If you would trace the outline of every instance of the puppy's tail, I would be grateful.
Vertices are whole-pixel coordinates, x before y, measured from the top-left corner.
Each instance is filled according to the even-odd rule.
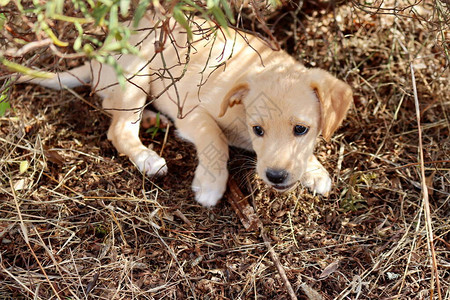
[[[61,90],[65,88],[71,88],[87,84],[92,81],[92,73],[90,65],[88,63],[78,67],[65,72],[57,73],[53,73],[50,78],[40,78],[29,75],[25,75],[21,76],[17,79],[16,83],[31,83],[57,90]]]

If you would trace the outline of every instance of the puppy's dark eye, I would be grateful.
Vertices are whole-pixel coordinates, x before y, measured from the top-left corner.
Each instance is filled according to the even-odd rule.
[[[264,134],[264,129],[260,126],[253,126],[253,131],[255,134],[256,135],[260,137],[262,137]]]
[[[296,125],[295,127],[294,125],[294,135],[297,136],[301,136],[306,134],[309,130],[309,128],[305,126],[300,125]]]

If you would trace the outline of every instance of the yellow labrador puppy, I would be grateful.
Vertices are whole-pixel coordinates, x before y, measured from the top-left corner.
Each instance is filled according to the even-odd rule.
[[[118,85],[115,73],[110,66],[93,61],[67,72],[56,74],[50,79],[32,79],[26,76],[19,79],[55,89],[90,84],[94,92],[103,97],[103,107],[112,113],[112,123],[108,131],[108,138],[120,153],[126,154],[140,170],[150,176],[166,174],[167,168],[165,160],[152,150],[144,146],[138,136],[141,109],[145,104],[149,91],[152,96],[160,96],[152,103],[155,107],[174,121],[180,136],[195,145],[199,162],[192,185],[196,200],[203,205],[209,207],[216,205],[225,192],[228,175],[227,166],[230,145],[254,151],[257,156],[256,172],[265,182],[281,192],[291,189],[299,182],[320,195],[330,192],[331,182],[329,175],[313,154],[317,137],[321,134],[325,140],[329,140],[344,118],[352,100],[352,92],[349,86],[323,70],[306,68],[283,51],[274,51],[258,38],[232,29],[227,34],[221,29],[213,30],[205,20],[193,19],[193,42],[188,43],[186,30],[172,21],[161,22],[155,17],[146,15],[129,41],[139,49],[140,56],[122,55],[115,57],[128,79],[124,89]]]

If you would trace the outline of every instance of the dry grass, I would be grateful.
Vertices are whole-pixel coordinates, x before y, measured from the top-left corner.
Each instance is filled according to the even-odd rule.
[[[247,173],[249,154],[234,149],[230,169],[255,208],[290,283],[299,299],[450,299],[450,104],[448,44],[450,40],[448,3],[425,1],[412,6],[398,1],[395,11],[385,1],[381,10],[348,2],[332,7],[323,2],[305,2],[301,9],[290,4],[265,16],[280,44],[307,65],[328,69],[354,86],[355,104],[343,126],[330,143],[318,145],[317,154],[332,175],[335,185],[329,197],[320,199],[302,190],[279,196]],[[194,149],[170,133],[164,151],[171,173],[165,178],[152,181],[142,176],[125,157],[119,156],[105,137],[109,119],[99,108],[99,98],[89,96],[89,89],[79,89],[75,92],[93,106],[88,106],[72,93],[51,91],[35,86],[17,85],[10,90],[13,109],[0,119],[0,282],[0,299],[287,299],[288,295],[266,244],[258,231],[246,231],[226,200],[210,211],[195,203],[190,187],[196,163]],[[53,66],[58,61],[51,53],[39,50],[27,60],[35,64]],[[429,200],[424,202],[419,151],[423,150],[423,161]],[[414,95],[416,91],[419,103],[423,145],[420,149]],[[243,10],[244,22],[251,29],[252,11]],[[165,135],[160,133],[155,138],[155,149],[160,149]],[[150,134],[142,134],[145,144],[152,142]],[[5,40],[12,40],[11,32],[3,32]],[[434,263],[429,237],[433,237]]]

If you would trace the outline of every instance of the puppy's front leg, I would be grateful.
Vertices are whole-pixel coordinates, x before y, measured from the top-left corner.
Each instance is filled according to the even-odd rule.
[[[196,169],[194,179],[192,184],[192,188],[195,193],[195,200],[204,206],[209,207],[215,206],[222,197],[226,189],[226,185],[228,177],[227,163],[229,155],[228,144],[227,140],[215,120],[205,111],[198,107],[195,112],[193,112],[185,118],[177,121],[177,125],[180,136],[192,142],[196,147],[199,163]]]
[[[307,161],[307,166],[306,170],[301,179],[302,186],[308,187],[312,192],[324,195],[328,194],[331,189],[331,180],[328,172],[317,159],[313,154]]]

